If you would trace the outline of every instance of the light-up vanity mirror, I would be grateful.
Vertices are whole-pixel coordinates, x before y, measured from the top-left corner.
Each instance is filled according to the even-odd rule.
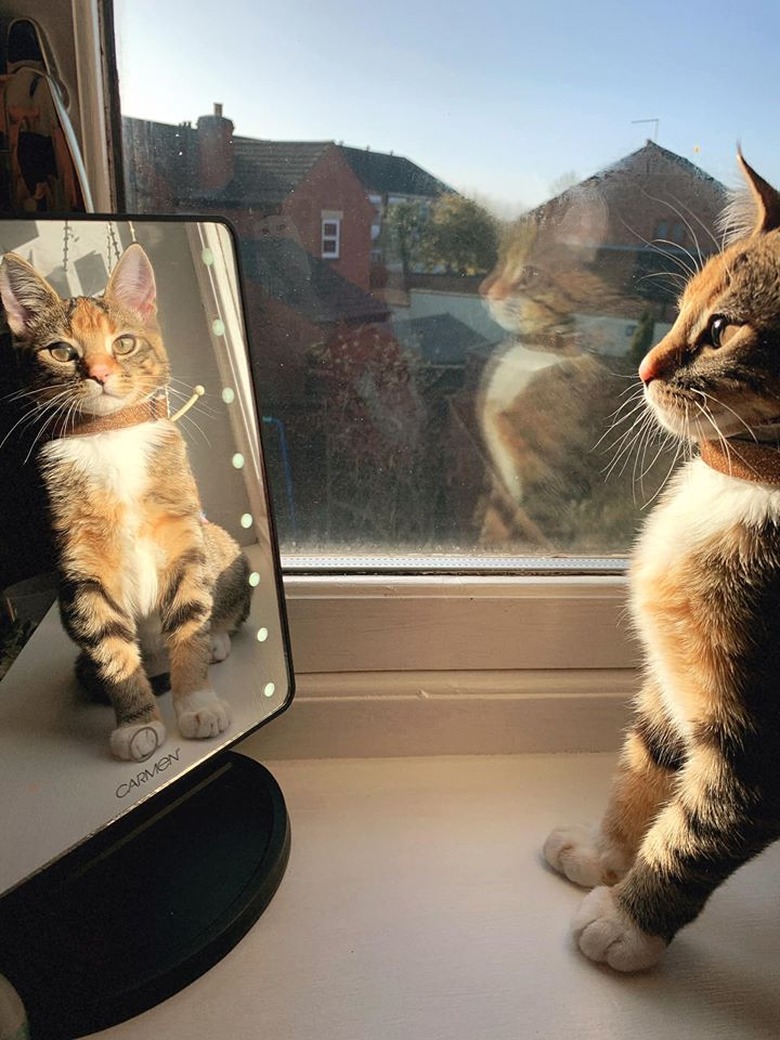
[[[252,850],[258,766],[226,749],[286,708],[292,696],[292,676],[277,557],[265,482],[257,405],[243,315],[233,235],[220,221],[80,218],[0,221],[0,291],[10,332],[2,348],[6,375],[2,413],[4,496],[32,483],[37,459],[46,471],[47,494],[29,498],[15,531],[3,525],[0,552],[8,562],[48,523],[52,561],[59,561],[59,597],[33,630],[13,596],[30,583],[0,581],[7,623],[17,622],[24,638],[8,648],[0,687],[0,927],[4,939],[17,928],[21,944],[31,936],[25,916],[52,901],[47,921],[57,916],[64,900],[94,900],[116,932],[125,913],[129,930],[154,889],[164,917],[174,913],[160,894],[168,883],[181,916],[188,917],[187,885],[203,917],[202,897],[194,891],[248,856],[228,902],[252,904],[244,923],[227,927],[240,933],[274,891],[286,856],[286,831]],[[182,952],[147,994],[125,996],[68,1028],[97,1028],[151,1003],[194,976],[190,967],[174,982]],[[202,943],[221,926],[217,907],[182,936],[142,935],[138,956],[178,944],[196,952],[205,968]],[[260,895],[254,890],[258,858],[273,854],[272,878]],[[203,866],[204,847],[217,851],[229,830],[224,858]],[[93,946],[101,913],[94,908],[90,934]],[[0,967],[13,976],[19,953]],[[284,815],[276,790],[269,811]],[[118,871],[125,890],[111,895]],[[18,467],[18,482],[7,469],[10,457]],[[103,948],[99,958],[110,961],[117,951]]]

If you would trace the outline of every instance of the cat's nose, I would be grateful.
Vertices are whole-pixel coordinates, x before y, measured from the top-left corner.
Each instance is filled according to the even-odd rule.
[[[494,271],[483,279],[479,285],[478,289],[480,296],[487,298],[490,294],[491,290],[497,281],[496,273]]]
[[[678,367],[681,359],[680,354],[679,344],[667,337],[649,351],[639,365],[638,374],[644,385],[648,386],[653,380],[667,376]]]
[[[105,383],[114,370],[115,366],[110,359],[104,360],[95,360],[90,362],[87,366],[87,376],[101,384]]]
[[[646,355],[640,364],[638,371],[639,376],[642,382],[647,386],[658,374],[658,367],[652,351]]]

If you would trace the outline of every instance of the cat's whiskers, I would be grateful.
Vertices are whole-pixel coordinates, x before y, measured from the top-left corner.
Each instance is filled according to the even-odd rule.
[[[665,206],[678,216],[685,226],[693,239],[698,256],[698,270],[702,268],[706,259],[703,254],[697,235],[686,213],[695,219],[711,240],[717,252],[720,248],[719,243],[713,232],[690,207],[685,206],[675,195],[669,196],[678,205],[673,205],[668,199],[656,198],[644,190],[645,197],[652,201]]]
[[[51,407],[44,410],[50,414],[45,415],[24,459],[25,465],[33,455],[37,446],[47,433],[59,419],[63,419],[63,426],[67,427],[67,423],[75,414],[78,409],[79,397],[70,394],[66,400],[51,402]]]
[[[633,451],[640,442],[646,426],[649,420],[646,412],[642,411],[635,418],[630,427],[621,434],[616,440],[609,444],[605,450],[612,453],[612,458],[604,471],[608,479],[613,474],[622,459],[623,464],[619,471],[620,475],[624,472]]]
[[[693,228],[690,222],[685,215],[686,213],[696,221],[711,241],[716,251],[720,251],[720,244],[712,228],[707,225],[696,212],[686,205],[676,196],[672,195],[671,197],[679,208],[672,207],[668,200],[665,204],[669,206],[684,222],[697,244],[697,249],[701,255]],[[664,200],[658,199],[659,202],[664,203]]]
[[[607,449],[615,452],[605,471],[605,480],[610,480],[620,464],[619,475],[624,473],[633,455],[634,461],[634,479],[636,476],[638,459],[647,448],[653,435],[657,435],[658,431],[651,415],[642,399],[629,412],[612,425],[611,429],[622,422],[626,422],[634,416],[633,422]]]
[[[647,494],[645,488],[645,479],[652,470],[658,460],[666,449],[667,445],[662,440],[657,451],[649,463],[646,462],[649,445],[649,441],[645,448],[645,452],[643,456],[643,467],[639,475],[638,482],[644,506],[646,506],[648,502]]]
[[[53,397],[44,402],[36,401],[31,408],[24,412],[7,432],[0,443],[0,450],[4,445],[15,430],[23,431],[45,417],[47,412],[59,407],[61,403],[65,402],[72,396],[72,388],[68,387]]]
[[[590,450],[598,449],[602,442],[622,424],[626,422],[643,407],[643,399],[642,388],[633,384],[620,393],[622,397],[630,392],[631,396],[622,401],[616,409],[608,415],[609,424]],[[617,439],[607,446],[607,450],[612,449],[630,433],[630,429],[621,434]]]
[[[670,271],[658,271],[647,273],[637,280],[637,286],[648,279],[657,279],[662,281],[661,287],[667,291],[671,299],[676,302],[681,292],[688,283],[687,277],[680,272]],[[672,280],[675,284],[664,286],[662,280]]]
[[[180,428],[187,429],[188,426],[194,427],[207,446],[212,447],[208,436],[195,419],[192,412],[201,410],[206,417],[213,420],[217,417],[213,410],[203,404],[203,395],[198,395],[196,403],[192,410],[181,414],[176,421]],[[169,385],[167,387],[170,397],[186,403],[192,399],[191,393],[181,391]],[[180,381],[187,390],[191,390],[190,385]]]
[[[632,424],[603,449],[604,453],[609,453],[611,457],[609,462],[603,471],[608,479],[622,459],[626,460],[637,441],[638,432],[645,420],[645,413],[641,411],[634,417]],[[601,441],[615,428],[614,424],[600,439],[594,447],[598,447]],[[621,418],[620,422],[627,422],[637,409],[633,410],[629,415]],[[625,470],[625,462],[620,472]]]
[[[605,437],[627,423],[631,423],[604,449],[614,454],[604,471],[606,480],[610,480],[619,466],[618,475],[622,475],[633,456],[632,486],[635,504],[638,503],[637,488],[640,492],[644,507],[656,497],[668,480],[676,465],[683,447],[679,439],[659,427],[647,405],[643,384],[634,383],[622,393],[626,398],[612,414],[614,419],[597,444],[601,443]],[[645,486],[645,480],[658,461],[672,443],[675,447],[675,453],[667,472],[653,496],[648,501]],[[655,447],[654,455],[648,458]]]
[[[28,389],[18,390],[3,396],[0,400],[10,402],[15,402],[23,400],[25,398],[34,398],[40,394],[42,390],[38,387]]]
[[[698,273],[696,258],[687,250],[678,243],[662,238],[649,240],[642,235],[632,226],[621,220],[622,224],[629,233],[634,235],[639,241],[650,249],[655,251],[677,265],[685,277],[686,282]],[[686,265],[680,255],[681,251],[691,259],[692,266]],[[672,247],[673,252],[658,248],[661,243]]]
[[[676,263],[682,272],[686,275],[689,280],[695,277],[701,268],[697,264],[697,260],[689,250],[672,240],[661,238],[653,240],[653,244],[667,245],[678,251],[674,253],[666,251],[659,250],[660,253]],[[678,252],[680,252],[690,260],[690,264],[686,264]]]
[[[623,425],[630,422],[628,426],[606,445],[605,451],[611,451],[625,443],[632,436],[632,432],[645,415],[645,410],[642,401],[635,402],[629,399],[617,411],[615,420],[610,425],[594,447],[598,447],[606,437],[615,432]]]
[[[708,394],[704,391],[697,388],[692,388],[694,393],[701,395],[705,399],[705,403],[712,401],[719,407],[727,411],[735,417],[750,435],[753,440],[758,442],[758,438],[752,427],[732,408],[713,395]],[[707,408],[712,418],[712,408]]]
[[[598,446],[604,438],[614,431],[617,427],[626,422],[639,411],[644,410],[645,403],[643,386],[632,377],[632,383],[621,392],[623,399],[615,410],[608,415],[609,425],[605,432],[594,447]],[[612,443],[618,443],[623,437]]]
[[[33,403],[37,404],[40,397],[44,390],[42,387],[37,386],[27,389],[20,389],[2,397],[0,400],[14,403],[23,401],[25,398],[32,399]],[[69,381],[56,383],[52,382],[47,385],[46,390],[61,388],[66,392],[73,389],[73,384]],[[40,403],[45,405],[45,400]]]
[[[648,509],[663,491],[671,477],[681,457],[692,453],[692,445],[688,441],[668,435],[664,442],[667,443],[671,440],[675,442],[675,450],[670,464],[665,475],[654,493],[643,505],[643,509]],[[687,417],[687,403],[686,405],[686,419]]]
[[[185,428],[189,425],[193,426],[198,432],[208,447],[211,447],[211,443],[207,435],[200,425],[194,419],[191,414],[188,414],[180,417],[178,421],[178,425]]]
[[[648,467],[646,463],[647,455],[654,438],[659,437],[659,430],[648,410],[646,414],[648,420],[643,426],[638,437],[637,446],[632,472],[632,492],[635,504],[639,504],[636,492],[637,486],[641,490],[641,498],[645,499],[644,478],[654,464],[664,447],[663,440],[657,456]]]
[[[711,410],[706,404],[706,396],[700,391],[696,391],[705,397],[705,404],[701,404],[694,399],[692,403],[696,406],[715,432],[730,465],[731,465],[732,453],[731,447],[728,440],[721,431]]]

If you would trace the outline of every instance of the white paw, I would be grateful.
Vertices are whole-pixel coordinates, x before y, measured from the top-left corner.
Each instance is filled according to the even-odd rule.
[[[572,932],[581,951],[591,960],[607,964],[615,970],[623,972],[635,972],[650,968],[660,960],[668,944],[661,937],[650,935],[640,930],[618,906],[614,890],[607,887],[598,887],[588,894],[583,901],[572,923]]]
[[[179,729],[182,735],[188,738],[203,739],[216,736],[226,730],[230,723],[230,715],[227,703],[218,698],[212,690],[202,690],[174,699]]]
[[[110,747],[114,756],[123,760],[143,761],[149,758],[166,739],[166,731],[163,723],[157,720],[146,723],[120,726],[113,730],[110,739]]]
[[[223,661],[229,656],[231,649],[231,641],[229,633],[213,633],[210,635],[211,649],[211,663],[215,663]]]
[[[590,889],[608,881],[614,883],[618,875],[611,874],[604,864],[602,855],[597,846],[597,834],[594,830],[579,826],[572,826],[554,830],[548,837],[543,848],[544,857],[550,866],[576,884]]]

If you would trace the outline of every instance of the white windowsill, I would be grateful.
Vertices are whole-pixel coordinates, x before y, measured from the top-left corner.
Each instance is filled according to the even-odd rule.
[[[285,577],[297,695],[289,711],[250,738],[251,751],[263,758],[313,758],[615,750],[628,718],[630,700],[637,687],[637,653],[625,620],[625,578],[503,578],[431,576],[337,577]]]

